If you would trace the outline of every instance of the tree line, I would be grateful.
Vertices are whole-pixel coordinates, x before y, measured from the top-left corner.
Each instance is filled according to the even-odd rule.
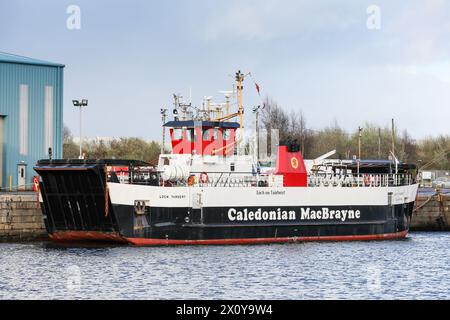
[[[150,163],[151,164],[156,164],[160,153],[160,144],[154,141],[149,142],[140,138],[132,137],[130,138],[120,138],[109,141],[98,140],[92,141],[83,141],[82,148],[82,153],[84,153],[86,158],[95,159],[125,159],[142,160]],[[79,158],[79,143],[74,142],[73,137],[69,129],[65,126],[63,130],[63,136],[64,140],[63,145],[63,157],[67,159]]]
[[[350,159],[358,155],[358,141],[360,133],[358,127],[350,132],[342,128],[337,121],[333,121],[329,126],[316,130],[309,128],[304,115],[301,111],[292,111],[288,112],[278,105],[276,101],[267,97],[263,100],[264,106],[261,112],[260,127],[268,132],[272,129],[279,129],[279,140],[295,140],[301,149],[304,158],[313,159],[333,150],[337,151],[335,157],[343,159]],[[419,168],[441,170],[450,170],[450,135],[440,135],[436,137],[428,137],[418,140],[413,139],[406,129],[399,133],[395,126],[393,131],[390,124],[380,126],[371,122],[367,122],[362,125],[361,138],[361,159],[388,159],[394,143],[395,156],[402,161],[416,163]]]

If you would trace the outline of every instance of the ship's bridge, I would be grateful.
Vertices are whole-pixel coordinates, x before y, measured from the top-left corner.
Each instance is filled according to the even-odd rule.
[[[170,135],[173,154],[186,154],[209,155],[233,155],[236,147],[236,130],[240,127],[239,123],[234,122],[212,121],[207,121],[188,120],[184,121],[169,121],[163,126],[170,128]]]

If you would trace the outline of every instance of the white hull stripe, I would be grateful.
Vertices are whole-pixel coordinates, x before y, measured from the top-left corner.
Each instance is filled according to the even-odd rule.
[[[416,199],[418,184],[414,185],[394,187],[361,187],[357,188],[337,187],[311,187],[302,188],[298,187],[276,188],[245,188],[235,187],[231,188],[213,187],[209,188],[183,187],[162,187],[108,183],[109,193],[112,203],[124,205],[134,205],[135,200],[146,201],[152,207],[236,207],[311,206],[363,206],[367,205],[380,206],[388,205],[388,194],[392,193],[391,204],[400,204],[412,202]]]

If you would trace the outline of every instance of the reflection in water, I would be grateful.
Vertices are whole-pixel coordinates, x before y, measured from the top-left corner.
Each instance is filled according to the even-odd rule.
[[[307,243],[296,244],[239,246],[139,247],[103,245],[60,245],[46,243],[0,244],[0,299],[226,299],[446,299],[450,299],[450,235],[446,233],[412,233],[407,240],[376,242]]]

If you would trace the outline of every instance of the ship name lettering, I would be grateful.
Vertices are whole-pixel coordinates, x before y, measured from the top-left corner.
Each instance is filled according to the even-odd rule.
[[[331,210],[328,208],[321,208],[321,210],[312,210],[309,208],[301,208],[301,212],[300,217],[301,220],[340,220],[344,222],[348,220],[360,219],[361,215],[360,210]]]
[[[264,210],[260,208],[254,211],[246,208],[242,210],[237,210],[231,207],[228,211],[228,219],[231,221],[296,221],[296,212],[292,210],[289,211],[279,208],[275,210]],[[339,220],[343,222],[350,220],[361,219],[361,214],[360,210],[350,210],[346,209],[340,210],[331,210],[325,207],[318,210],[313,210],[310,208],[301,208],[300,215],[300,220]]]
[[[265,211],[260,208],[254,211],[246,209],[240,211],[233,208],[228,209],[228,219],[231,221],[279,221],[296,220],[296,212],[291,210],[291,211],[282,210],[279,208],[276,210]]]

